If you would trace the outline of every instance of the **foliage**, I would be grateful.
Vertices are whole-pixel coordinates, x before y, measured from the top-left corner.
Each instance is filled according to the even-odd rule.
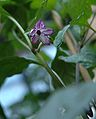
[[[0,102],[0,119],[16,119],[14,118],[23,119],[64,119],[76,119],[80,117],[80,119],[86,119],[88,115],[87,111],[91,103],[95,105],[96,95],[95,88],[96,90],[96,83],[93,83],[93,70],[96,66],[96,41],[95,43],[96,35],[95,36],[96,31],[95,28],[92,24],[95,20],[95,13],[96,11],[91,8],[93,4],[95,8],[96,0],[42,0],[6,0],[1,0],[0,3],[0,92],[6,82],[6,81],[17,74],[21,74],[24,85],[27,87],[25,96],[20,100],[4,108],[1,99]],[[50,31],[43,31],[45,27],[45,23],[46,27],[54,29],[54,34],[50,37]],[[44,36],[43,39],[46,43],[47,42],[45,38],[47,37],[50,43],[46,44],[42,44],[41,39],[42,32]],[[32,43],[31,40],[34,36],[38,37],[38,40],[36,44]],[[37,31],[34,27],[37,21],[39,25],[43,26],[40,30],[38,26]],[[11,113],[8,115],[5,110],[6,109],[11,110]],[[43,24],[37,20],[44,20],[44,24]],[[53,48],[56,50],[56,54],[52,52]],[[48,55],[51,54],[55,56],[52,58]],[[88,22],[88,20],[91,16],[91,22]],[[29,34],[30,30],[32,32],[31,37]],[[49,54],[47,52],[49,48]],[[13,101],[14,99],[14,93],[13,95]],[[34,28],[36,33],[34,33]]]
[[[91,4],[96,4],[96,1],[94,0],[89,1],[91,0],[87,0],[83,1],[85,0],[80,0],[78,5],[78,1],[76,0],[70,0],[66,1],[68,0],[63,0],[62,3],[64,8],[63,9],[63,14],[67,14],[65,13],[69,14],[72,19],[72,22],[70,23],[75,24],[83,25],[87,24],[88,17],[89,19],[92,13]]]
[[[95,50],[89,47],[90,46],[85,46],[81,49],[80,53],[78,53],[74,55],[67,57],[60,56],[59,58],[62,60],[64,60],[66,62],[79,63],[80,63],[86,67],[87,68],[89,68],[93,66],[94,68],[96,66],[95,62],[96,64],[95,60],[96,62],[96,55]]]

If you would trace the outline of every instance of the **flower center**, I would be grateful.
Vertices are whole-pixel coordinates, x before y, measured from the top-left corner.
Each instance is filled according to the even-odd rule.
[[[41,31],[39,30],[37,30],[37,34],[40,36],[41,35]]]

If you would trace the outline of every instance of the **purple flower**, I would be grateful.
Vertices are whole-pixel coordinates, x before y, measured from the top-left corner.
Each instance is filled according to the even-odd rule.
[[[36,24],[34,28],[33,28],[29,34],[30,37],[32,41],[32,44],[37,44],[38,42],[42,42],[43,44],[48,45],[50,44],[49,36],[53,33],[53,30],[50,28],[46,28],[46,27],[43,22],[44,21],[39,20]]]

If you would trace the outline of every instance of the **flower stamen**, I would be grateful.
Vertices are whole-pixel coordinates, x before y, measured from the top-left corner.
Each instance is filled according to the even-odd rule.
[[[40,36],[41,35],[41,31],[39,30],[37,30],[37,34]]]

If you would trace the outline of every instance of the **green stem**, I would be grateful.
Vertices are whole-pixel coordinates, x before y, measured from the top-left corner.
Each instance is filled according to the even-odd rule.
[[[31,49],[32,49],[32,45],[28,37],[25,33],[25,32],[21,26],[13,17],[9,16],[8,17],[9,19],[15,23],[15,24],[19,29],[26,40],[30,48]]]
[[[14,36],[18,41],[20,43],[26,48],[30,51],[31,51],[30,47],[20,39],[17,35],[14,30],[12,31]]]
[[[41,55],[37,52],[36,55],[37,58],[41,61],[42,65],[48,72],[51,76],[53,80],[53,83],[55,84],[53,84],[56,89],[58,86],[58,88],[62,86],[65,88],[65,85],[61,79],[56,73],[57,72],[55,72],[50,68]]]

